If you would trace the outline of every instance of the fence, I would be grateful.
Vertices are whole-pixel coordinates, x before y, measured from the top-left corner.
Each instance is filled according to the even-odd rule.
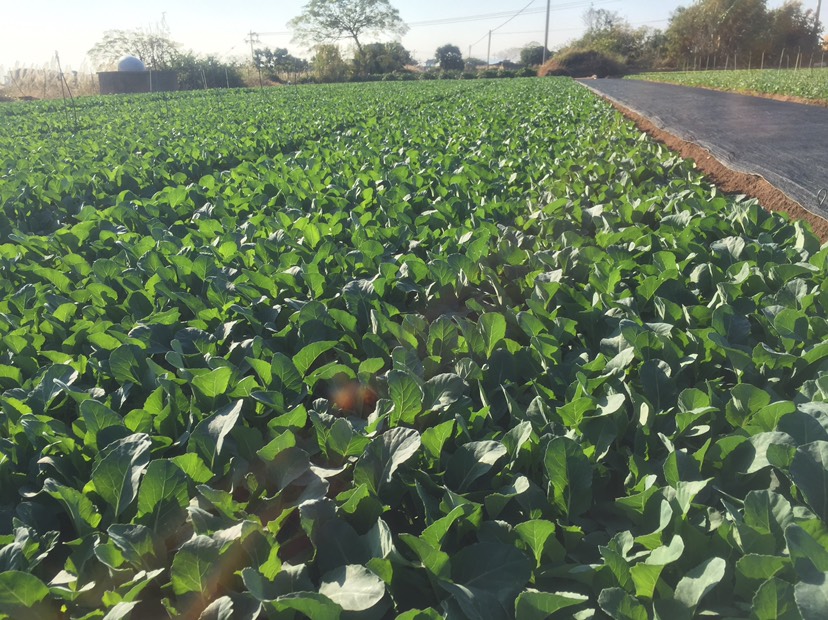
[[[686,72],[693,71],[718,70],[788,69],[799,70],[810,70],[826,66],[826,51],[821,49],[814,50],[809,52],[799,49],[794,51],[783,50],[780,54],[775,55],[767,54],[750,54],[737,52],[733,54],[694,54],[686,56],[683,63],[677,68]]]

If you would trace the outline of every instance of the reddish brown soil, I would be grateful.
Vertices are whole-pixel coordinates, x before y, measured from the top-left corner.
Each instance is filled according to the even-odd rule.
[[[659,128],[647,119],[616,103],[608,100],[615,108],[632,121],[649,136],[688,159],[692,159],[709,180],[719,187],[723,192],[731,194],[743,194],[757,199],[766,210],[785,213],[794,219],[807,221],[823,243],[828,241],[828,221],[808,211],[760,176],[742,173],[731,170],[715,158],[703,147],[681,139]]]
[[[728,91],[731,92],[736,92],[739,94],[745,94],[753,96],[760,97],[786,102],[791,102],[809,105],[814,105],[822,107],[828,107],[828,100],[809,99],[792,95],[784,95],[765,93],[749,90],[743,91]]]

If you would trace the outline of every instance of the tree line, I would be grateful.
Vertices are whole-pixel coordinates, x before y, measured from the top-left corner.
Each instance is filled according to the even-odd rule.
[[[812,9],[806,10],[800,0],[788,0],[779,8],[768,8],[766,0],[697,0],[674,11],[665,30],[632,26],[619,12],[590,8],[584,15],[585,33],[554,53],[536,44],[525,47],[515,68],[539,66],[544,58],[553,57],[550,66],[565,67],[566,59],[576,55],[602,58],[621,70],[641,70],[675,68],[710,68],[737,63],[748,66],[774,65],[792,57],[800,64],[806,55],[810,64],[821,47],[821,28]],[[250,66],[182,51],[165,30],[108,31],[89,53],[100,67],[114,62],[122,55],[136,55],[153,68],[178,70],[182,88],[241,86],[252,68],[258,80],[272,82],[310,79],[323,82],[369,79],[380,76],[405,78],[415,60],[399,41],[369,42],[373,37],[401,37],[409,29],[389,0],[309,0],[300,15],[289,22],[297,42],[314,51],[312,59],[295,58],[286,48],[254,48]],[[463,56],[458,46],[448,42],[435,50],[434,68],[446,74],[478,74],[485,62]],[[342,43],[352,43],[350,55],[343,51]]]
[[[704,68],[745,67],[794,66],[798,58],[800,66],[822,60],[821,26],[814,11],[806,9],[799,0],[789,0],[777,8],[768,8],[766,0],[697,0],[691,4],[675,9],[665,30],[633,26],[617,12],[592,8],[585,13],[585,34],[571,43],[561,52],[571,54],[588,50],[602,53],[629,70]]]

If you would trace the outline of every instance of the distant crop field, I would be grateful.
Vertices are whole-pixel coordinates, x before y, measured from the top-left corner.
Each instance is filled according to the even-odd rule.
[[[663,72],[637,75],[627,78],[672,83],[682,85],[703,87],[726,91],[756,93],[781,96],[788,96],[821,102],[828,102],[828,68],[818,68],[820,69],[780,70],[769,69],[761,70],[706,71],[669,73]]]
[[[0,106],[0,618],[498,619],[589,618],[826,618],[828,552],[828,253],[806,227],[763,211],[756,202],[723,196],[687,162],[649,139],[606,104],[569,79],[376,84],[82,99],[73,110],[58,102]]]

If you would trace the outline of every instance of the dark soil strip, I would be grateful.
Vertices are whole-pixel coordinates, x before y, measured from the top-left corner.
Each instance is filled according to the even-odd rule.
[[[743,194],[757,199],[766,210],[785,213],[794,219],[807,221],[823,243],[828,241],[828,221],[808,211],[760,176],[732,171],[711,155],[709,151],[698,145],[679,138],[661,129],[644,117],[609,99],[604,99],[651,137],[687,159],[692,159],[707,178],[724,192],[730,194]]]

